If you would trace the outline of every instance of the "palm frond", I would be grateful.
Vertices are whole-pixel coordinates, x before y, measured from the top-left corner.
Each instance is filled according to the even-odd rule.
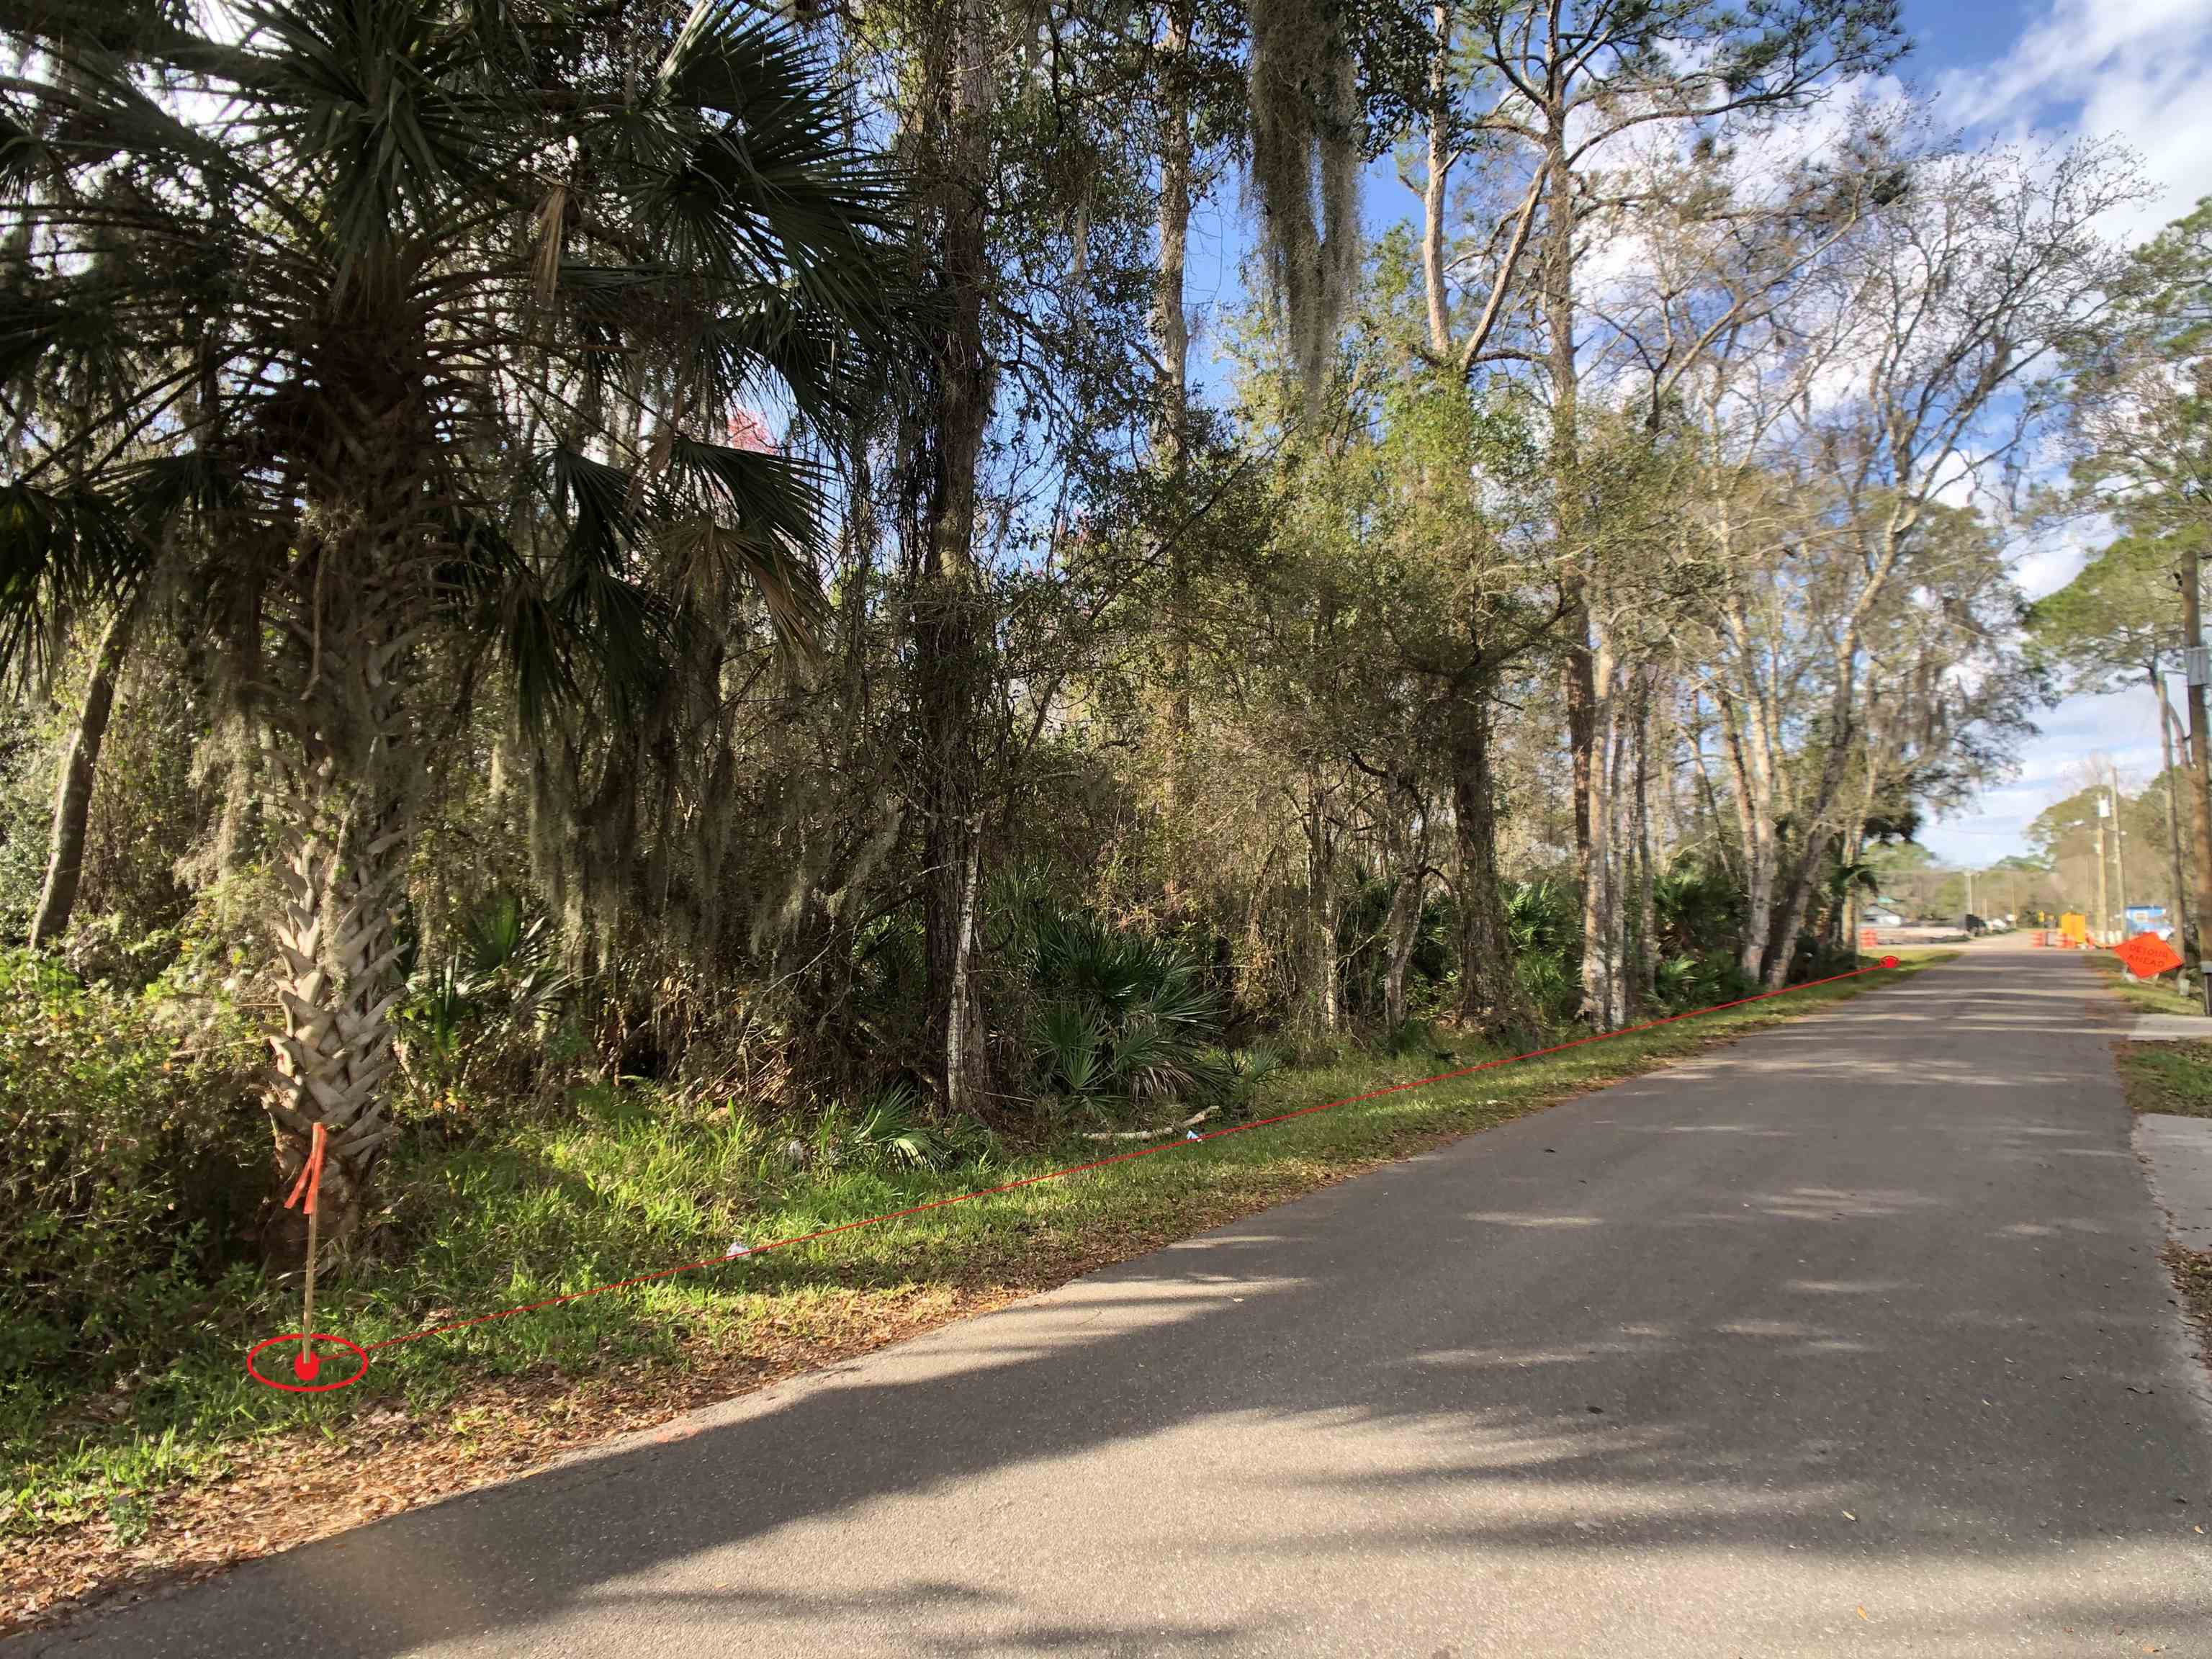
[[[43,674],[58,648],[69,617],[78,608],[109,600],[141,577],[151,559],[147,543],[132,533],[127,510],[110,495],[77,487],[54,492],[18,481],[0,485],[0,672]]]
[[[243,7],[248,44],[232,65],[231,76],[266,141],[276,138],[319,178],[343,281],[361,259],[388,249],[408,231],[440,221],[455,198],[480,191],[496,174],[513,143],[509,110],[491,95],[472,35],[453,27],[451,8],[437,0],[263,0]]]

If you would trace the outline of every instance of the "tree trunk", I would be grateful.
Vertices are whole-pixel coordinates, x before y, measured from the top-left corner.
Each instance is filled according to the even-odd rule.
[[[2192,840],[2195,860],[2196,914],[2200,924],[2197,963],[2202,999],[2209,1014],[2212,1012],[2212,963],[2207,959],[2207,933],[2212,933],[2212,710],[2208,710],[2206,688],[2202,683],[2190,683],[2185,690],[2189,716]],[[2181,576],[2185,641],[2193,647],[2203,645],[2200,559],[2195,538],[2185,538]]]
[[[1642,1015],[1655,989],[1658,963],[1651,815],[1652,770],[1650,761],[1652,720],[1650,674],[1644,675],[1639,690],[1636,714],[1631,848],[1633,863],[1633,929],[1624,1000],[1624,1017],[1632,1022]]]
[[[1388,953],[1383,999],[1383,1024],[1386,1033],[1395,1036],[1404,1025],[1407,1018],[1407,985],[1411,960],[1417,943],[1427,872],[1417,864],[1401,874],[1394,891],[1388,924]]]
[[[1817,871],[1826,852],[1830,831],[1818,824],[1811,829],[1788,882],[1786,902],[1778,909],[1760,981],[1764,988],[1778,989],[1786,985],[1794,960],[1797,938],[1803,927]]]
[[[1722,673],[1735,675],[1736,686],[1722,678],[1716,687],[1744,848],[1745,921],[1737,957],[1744,978],[1757,982],[1763,970],[1772,918],[1780,854],[1775,800],[1779,718],[1767,675],[1762,670],[1741,592],[1735,585],[1735,526],[1725,496],[1714,501],[1713,523],[1724,584],[1719,612],[1731,659],[1722,663]]]
[[[1310,767],[1305,781],[1306,800],[1304,816],[1307,856],[1306,915],[1308,946],[1307,1000],[1312,1025],[1322,1033],[1334,1034],[1341,1028],[1341,1001],[1338,970],[1338,927],[1340,906],[1335,887],[1334,832],[1328,821],[1326,792],[1317,772]]]
[[[1589,578],[1579,532],[1578,367],[1575,349],[1573,175],[1567,159],[1564,110],[1558,112],[1545,165],[1547,170],[1541,287],[1548,341],[1547,367],[1553,398],[1550,439],[1558,562],[1564,589],[1566,647],[1564,681],[1574,799],[1577,878],[1587,896],[1593,878],[1593,821],[1602,777],[1593,759],[1596,720]]]
[[[1609,647],[1601,640],[1597,671],[1599,727],[1595,760],[1604,764],[1594,812],[1593,859],[1599,895],[1601,950],[1599,969],[1604,994],[1596,1018],[1601,1030],[1612,1030],[1626,1023],[1628,991],[1628,920],[1632,901],[1632,854],[1630,754],[1633,733],[1632,709],[1623,695],[1620,670],[1608,665]],[[1585,984],[1588,988],[1589,959],[1585,951]]]
[[[1619,884],[1616,785],[1621,743],[1619,701],[1609,646],[1601,637],[1592,653],[1592,733],[1589,766],[1589,847],[1583,889],[1581,1017],[1600,1032],[1615,1029],[1620,1023],[1618,964],[1620,919]]]
[[[297,740],[283,791],[286,810],[277,870],[285,896],[273,923],[283,1030],[270,1038],[275,1060],[269,1096],[280,1183],[288,1187],[305,1162],[315,1123],[329,1134],[319,1209],[322,1242],[341,1245],[360,1223],[381,1149],[398,1131],[385,1116],[381,1085],[395,1066],[390,1014],[397,1003],[395,912],[409,840],[406,783],[412,763],[399,697],[404,641],[380,581],[382,563],[333,544],[299,580],[314,592],[298,607],[310,630],[298,703],[277,716]],[[272,1255],[294,1258],[305,1248],[301,1212],[275,1211],[264,1240]]]
[[[1321,1032],[1334,1036],[1342,1028],[1342,996],[1338,966],[1338,938],[1340,903],[1334,886],[1325,880],[1310,893],[1311,968],[1315,1024]]]
[[[984,340],[983,320],[990,277],[986,223],[995,82],[990,53],[990,9],[982,0],[960,0],[951,40],[933,43],[925,138],[927,194],[938,235],[945,322],[933,369],[934,398],[923,441],[927,452],[920,534],[923,565],[915,599],[915,685],[926,771],[919,792],[925,822],[925,927],[929,998],[937,1045],[939,1097],[946,1110],[968,1115],[983,1108],[990,1091],[983,998],[976,941],[982,868],[983,780],[979,726],[990,664],[987,596],[975,556],[979,466],[993,398],[993,368]]]
[[[1583,900],[1583,1014],[1600,1030],[1612,1029],[1616,992],[1607,965],[1616,916],[1610,899],[1609,756],[1600,754],[1609,716],[1603,708],[1601,644],[1594,637],[1591,586],[1595,577],[1581,532],[1577,363],[1575,337],[1574,251],[1574,175],[1569,161],[1565,107],[1547,111],[1547,172],[1541,295],[1547,337],[1547,363],[1552,394],[1550,457],[1557,544],[1555,552],[1565,593],[1565,655],[1564,681],[1574,803],[1577,877]]]
[[[308,510],[280,543],[299,551],[268,594],[268,621],[282,641],[256,703],[271,732],[276,779],[273,861],[284,892],[270,925],[283,1030],[270,1036],[273,1061],[264,1088],[282,1192],[305,1165],[318,1125],[327,1133],[318,1211],[322,1244],[342,1247],[369,1212],[374,1175],[398,1128],[386,1116],[384,1085],[397,1066],[392,1013],[398,1002],[397,922],[420,787],[431,758],[418,750],[405,703],[416,624],[432,605],[434,550],[424,541],[425,489],[444,453],[410,394],[423,373],[423,346],[407,314],[367,307],[323,318],[324,362],[333,386],[354,388],[351,409],[325,428],[325,447],[301,480]],[[307,1240],[302,1210],[270,1209],[262,1233],[270,1257],[298,1260]]]
[[[1163,52],[1159,138],[1161,186],[1158,212],[1159,263],[1154,283],[1154,334],[1163,375],[1154,441],[1158,461],[1170,480],[1170,501],[1181,501],[1188,402],[1188,329],[1185,275],[1188,233],[1192,208],[1191,176],[1193,153],[1188,66],[1193,27],[1192,0],[1170,0]],[[1178,533],[1169,551],[1171,607],[1168,644],[1170,691],[1167,798],[1171,813],[1185,798],[1192,709],[1190,577],[1184,535]]]
[[[110,618],[96,646],[80,711],[64,750],[55,796],[46,873],[30,929],[29,944],[35,950],[54,944],[66,932],[79,889],[89,807],[119,674],[129,649],[141,603],[142,590],[126,597]]]
[[[1446,126],[1446,91],[1451,33],[1450,13],[1446,6],[1438,3],[1431,9],[1436,49],[1431,58],[1428,82],[1431,105],[1426,137],[1426,170],[1423,187],[1424,218],[1422,255],[1430,350],[1441,363],[1452,355],[1446,279],[1447,258],[1444,242],[1444,220],[1453,157]]]
[[[1910,503],[1893,506],[1882,533],[1881,549],[1842,627],[1834,658],[1834,684],[1829,698],[1825,754],[1811,805],[1796,813],[1804,825],[1804,845],[1783,890],[1760,981],[1770,989],[1785,985],[1810,898],[1810,890],[1833,830],[1832,816],[1850,756],[1856,752],[1859,630],[1895,570],[1920,508]]]
[[[1711,827],[1712,843],[1724,872],[1732,884],[1741,888],[1746,879],[1743,866],[1721,827],[1721,811],[1704,749],[1705,729],[1701,700],[1693,688],[1690,702],[1691,724],[1687,731],[1687,747],[1698,778],[1696,799],[1701,800]]]
[[[1507,1037],[1526,1024],[1504,915],[1497,860],[1493,783],[1490,758],[1490,717],[1486,688],[1477,685],[1462,690],[1451,710],[1450,749],[1457,872],[1456,908],[1459,926],[1460,1018],[1494,1038]]]

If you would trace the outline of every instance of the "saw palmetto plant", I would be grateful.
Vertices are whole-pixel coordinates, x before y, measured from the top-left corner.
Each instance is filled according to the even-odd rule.
[[[1049,1097],[1107,1110],[1125,1103],[1142,1106],[1182,1100],[1216,1081],[1202,1058],[1218,1034],[1223,1011],[1220,999],[1193,962],[1170,942],[1115,927],[1097,916],[1081,913],[1048,913],[1035,920],[1031,945],[1036,982],[1047,995],[1032,1022],[1031,1044]]]
[[[897,181],[853,145],[850,114],[814,54],[784,27],[722,0],[578,8],[522,0],[273,0],[220,7],[182,0],[63,0],[0,10],[16,72],[0,82],[0,381],[12,439],[0,499],[0,651],[11,666],[35,663],[72,617],[113,606],[156,564],[181,570],[221,650],[284,901],[270,924],[282,1010],[267,1096],[282,1176],[299,1169],[317,1123],[330,1137],[322,1210],[326,1239],[352,1227],[392,1122],[387,1113],[401,883],[452,700],[428,687],[501,688],[526,723],[557,722],[579,708],[617,722],[748,605],[784,644],[804,653],[821,601],[811,558],[819,480],[795,453],[830,447],[902,338]],[[769,408],[805,445],[727,444],[735,410]]]

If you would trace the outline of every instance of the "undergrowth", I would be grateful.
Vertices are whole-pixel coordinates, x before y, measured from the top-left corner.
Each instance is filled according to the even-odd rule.
[[[812,1314],[855,1296],[896,1297],[921,1286],[1039,1286],[1225,1221],[1378,1162],[1508,1120],[1590,1087],[1914,971],[1908,966],[1224,1138],[771,1252],[724,1260],[732,1248],[793,1237],[1061,1168],[1099,1155],[1099,1145],[1071,1133],[1018,1152],[980,1132],[947,1139],[882,1100],[825,1119],[804,1138],[781,1133],[728,1106],[678,1107],[646,1087],[594,1089],[557,1127],[513,1121],[492,1134],[413,1137],[389,1169],[389,1203],[362,1253],[337,1269],[319,1292],[317,1324],[364,1345],[687,1261],[715,1258],[711,1267],[579,1302],[380,1350],[362,1381],[342,1392],[301,1396],[253,1382],[241,1362],[252,1342],[298,1328],[295,1291],[240,1270],[228,1276],[202,1306],[176,1322],[167,1352],[97,1387],[33,1371],[0,1384],[0,1529],[21,1536],[105,1515],[125,1532],[134,1505],[173,1482],[216,1473],[240,1439],[304,1428],[334,1433],[382,1401],[434,1412],[489,1379],[538,1374],[574,1379],[639,1360],[678,1364],[695,1345],[803,1340]],[[1267,1115],[1419,1079],[1441,1069],[1433,1044],[1412,1042],[1395,1054],[1360,1053],[1256,1079],[1242,1109]],[[1491,1057],[1459,1040],[1449,1064],[1463,1068]]]

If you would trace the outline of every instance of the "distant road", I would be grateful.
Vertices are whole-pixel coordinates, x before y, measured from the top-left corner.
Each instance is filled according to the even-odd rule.
[[[2212,1655],[2212,1447],[2204,1375],[2185,1351],[2108,1048],[2118,1014],[2079,956],[2027,949],[2014,934],[1905,982],[865,1359],[718,1409],[546,1475],[384,1522],[27,1646],[68,1656],[622,1656],[1231,1654],[1618,1656]]]
[[[1919,945],[1966,942],[1968,936],[1962,928],[1955,926],[1900,924],[1861,930],[1874,933],[1874,943],[1883,945]]]

